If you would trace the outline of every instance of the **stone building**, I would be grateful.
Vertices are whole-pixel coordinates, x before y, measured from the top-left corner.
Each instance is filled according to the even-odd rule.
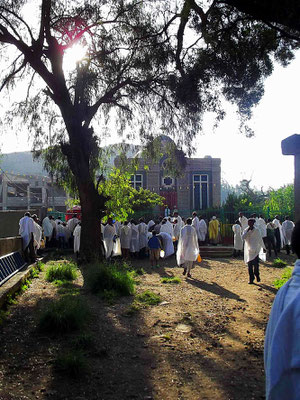
[[[209,208],[220,206],[221,200],[221,160],[218,158],[213,158],[209,156],[202,158],[185,158],[186,164],[181,176],[173,176],[167,173],[165,168],[168,155],[164,154],[158,162],[138,158],[138,168],[134,175],[131,176],[131,185],[137,189],[141,187],[156,193],[164,197],[166,204],[171,211],[177,209],[181,215],[188,216],[194,210],[200,212]],[[166,145],[171,139],[165,136],[161,136],[162,150]],[[120,165],[120,160],[116,158],[115,163],[116,167]]]
[[[14,174],[5,172],[0,175],[0,210],[24,210],[46,208],[55,208],[56,211],[65,211],[66,209],[65,203],[67,198],[64,190],[52,183],[50,177],[35,175],[28,175]]]

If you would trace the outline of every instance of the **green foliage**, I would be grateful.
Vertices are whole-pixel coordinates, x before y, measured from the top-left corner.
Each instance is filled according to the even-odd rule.
[[[41,313],[38,325],[39,331],[52,334],[62,334],[72,332],[83,328],[90,316],[90,312],[85,302],[78,296],[65,296],[52,303]]]
[[[132,295],[134,292],[135,280],[134,282],[133,272],[127,270],[119,266],[112,264],[100,263],[96,263],[88,266],[88,270],[87,277],[87,282],[88,286],[93,293],[102,295],[105,299],[112,300],[116,296],[125,296]]]
[[[278,289],[279,289],[291,278],[293,269],[290,267],[288,267],[284,269],[283,274],[281,278],[274,281],[273,284],[277,290]]]
[[[121,172],[120,169],[114,168],[109,175],[107,179],[99,184],[99,193],[109,198],[105,204],[108,216],[114,217],[120,221],[124,221],[136,211],[146,209],[148,210],[157,205],[163,205],[163,198],[155,193],[142,188],[139,191],[133,188],[130,183],[130,178],[131,174],[128,172]]]
[[[138,303],[140,303],[145,306],[156,305],[160,303],[161,301],[161,300],[160,296],[148,290],[146,290],[146,291],[137,295],[135,299]]]
[[[57,281],[71,281],[76,279],[77,277],[76,265],[73,263],[66,261],[64,262],[59,262],[49,266],[46,272],[46,280],[50,282]]]
[[[161,279],[161,283],[167,284],[168,283],[173,284],[177,284],[181,283],[181,279],[179,277],[173,276],[175,277],[165,277]]]
[[[283,268],[287,266],[288,264],[287,262],[279,258],[275,258],[277,259],[274,259],[272,266],[276,268]]]
[[[75,350],[70,351],[58,356],[55,362],[54,366],[56,371],[72,378],[80,378],[83,374],[87,372],[87,363],[86,359],[81,351]]]
[[[277,190],[271,190],[269,193],[268,198],[265,203],[264,208],[264,212],[268,212],[273,219],[277,214],[284,218],[284,216],[287,215],[291,218],[293,218],[294,212],[294,185],[290,184],[291,185],[286,185],[282,187]],[[285,215],[281,215],[284,213]]]
[[[135,296],[135,298],[133,302],[127,310],[125,314],[127,316],[132,316],[134,315],[142,309],[152,305],[158,305],[161,301],[161,300],[160,296],[154,293],[149,290],[146,290],[146,291]]]

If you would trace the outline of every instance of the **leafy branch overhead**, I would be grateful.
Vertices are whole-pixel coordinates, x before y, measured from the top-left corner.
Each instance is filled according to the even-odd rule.
[[[82,208],[82,252],[88,255],[100,251],[100,227],[98,221],[105,208],[106,197],[99,195],[95,175],[98,167],[99,151],[104,138],[112,134],[119,134],[127,140],[139,137],[157,136],[163,133],[174,137],[178,149],[191,152],[195,135],[201,131],[202,116],[208,111],[215,112],[217,121],[224,117],[223,98],[237,105],[243,124],[251,115],[251,108],[258,103],[263,93],[263,80],[272,73],[274,59],[285,65],[293,58],[293,53],[300,45],[294,26],[279,26],[277,21],[257,18],[227,1],[208,0],[204,2],[193,0],[99,0],[62,2],[51,0],[0,0],[1,90],[7,88],[16,103],[10,105],[6,123],[12,126],[19,120],[22,133],[26,134],[28,128],[36,150],[59,146],[73,175]],[[85,55],[72,66],[66,61],[68,52],[75,44],[85,51]],[[13,89],[21,88],[17,99]]]

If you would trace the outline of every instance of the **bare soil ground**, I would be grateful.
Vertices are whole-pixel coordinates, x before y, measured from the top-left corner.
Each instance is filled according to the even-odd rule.
[[[18,304],[11,306],[9,318],[0,328],[0,400],[25,399],[51,399],[94,400],[98,399],[187,400],[221,399],[239,400],[264,399],[263,343],[265,326],[276,291],[271,283],[282,275],[282,270],[271,266],[271,261],[261,264],[261,284],[248,285],[247,269],[241,259],[207,259],[193,269],[191,278],[182,277],[182,268],[176,267],[175,258],[161,261],[161,268],[152,269],[148,260],[133,262],[147,271],[139,278],[138,293],[149,290],[161,296],[162,303],[128,315],[128,308],[133,301],[133,297],[119,298],[112,306],[87,291],[81,276],[76,283],[92,309],[93,317],[87,330],[92,333],[95,345],[87,352],[89,371],[76,379],[68,378],[54,370],[53,365],[57,355],[69,348],[73,335],[51,336],[39,334],[36,329],[37,316],[46,303],[58,298],[57,287],[45,281],[43,272],[33,282],[29,289],[18,298]],[[180,284],[162,284],[161,277],[176,276],[181,278]],[[292,266],[295,257],[281,255]]]

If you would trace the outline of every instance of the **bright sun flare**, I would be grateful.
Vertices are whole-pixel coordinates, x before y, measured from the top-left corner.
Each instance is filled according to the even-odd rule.
[[[64,66],[68,69],[74,69],[76,65],[76,62],[80,61],[82,59],[86,56],[86,49],[82,46],[79,44],[74,44],[73,46],[66,50],[65,54],[64,55]]]

